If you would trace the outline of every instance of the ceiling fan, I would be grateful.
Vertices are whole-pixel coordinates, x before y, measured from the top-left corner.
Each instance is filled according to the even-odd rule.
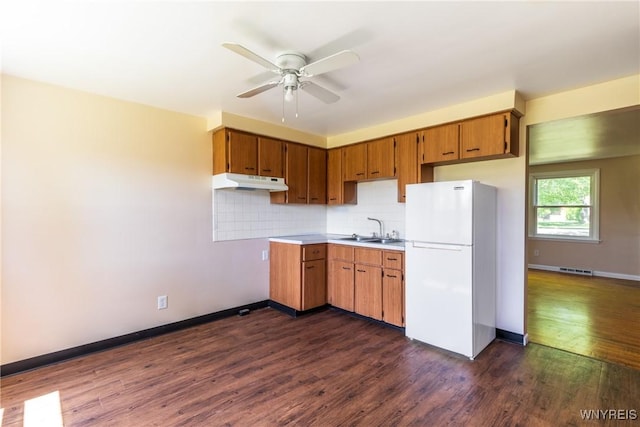
[[[240,55],[261,65],[280,77],[276,80],[270,81],[241,93],[236,96],[242,98],[249,98],[281,85],[284,92],[283,101],[292,101],[299,88],[327,104],[337,102],[341,97],[309,80],[312,77],[329,72],[357,63],[360,59],[356,52],[345,50],[309,63],[305,55],[295,52],[286,52],[277,56],[274,62],[268,60],[237,43],[223,43],[222,46]]]

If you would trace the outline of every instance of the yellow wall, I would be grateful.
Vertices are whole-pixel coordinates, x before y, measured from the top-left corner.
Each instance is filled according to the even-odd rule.
[[[268,299],[268,262],[261,262],[261,251],[269,248],[266,240],[212,243],[211,144],[204,119],[3,75],[2,80],[2,299],[1,314],[2,364],[20,360],[249,303]],[[156,310],[156,297],[168,294],[169,309]]]
[[[499,111],[503,111],[515,109],[524,114],[523,108],[524,104],[520,95],[516,91],[512,90],[483,98],[420,114],[343,134],[327,137],[327,149],[353,143],[395,134],[462,119]]]

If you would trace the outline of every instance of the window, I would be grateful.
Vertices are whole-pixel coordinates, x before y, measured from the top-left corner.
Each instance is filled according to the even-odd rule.
[[[555,239],[595,241],[599,241],[598,208],[599,169],[582,170],[536,173],[530,175],[530,192],[531,198],[529,235],[533,237]]]

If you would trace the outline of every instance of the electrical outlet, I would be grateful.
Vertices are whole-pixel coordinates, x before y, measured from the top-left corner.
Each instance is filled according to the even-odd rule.
[[[538,249],[534,249],[533,254],[533,255],[537,257],[538,255],[539,257],[539,251]]]
[[[262,251],[262,261],[266,261],[269,260],[269,250],[267,249]]]
[[[162,295],[157,297],[157,308],[158,310],[167,309],[168,307],[168,298],[166,295]]]

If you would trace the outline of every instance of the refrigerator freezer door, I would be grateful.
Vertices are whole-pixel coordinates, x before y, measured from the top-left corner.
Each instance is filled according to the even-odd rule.
[[[472,215],[473,187],[473,180],[441,182],[407,185],[406,210],[406,239],[420,241],[466,245],[472,245],[472,229],[473,219]]]
[[[472,247],[467,246],[445,245],[418,242],[414,242],[405,248],[406,264],[405,282],[406,286],[406,323],[405,332],[408,337],[473,358],[472,259]]]

